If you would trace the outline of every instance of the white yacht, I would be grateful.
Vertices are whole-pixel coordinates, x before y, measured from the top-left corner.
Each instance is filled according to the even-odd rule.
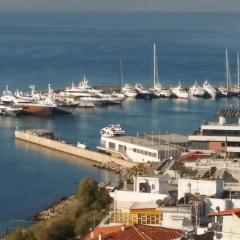
[[[179,80],[179,85],[176,87],[172,88],[172,93],[178,98],[184,99],[188,99],[189,98],[189,94],[187,90],[184,88],[182,86]]]
[[[206,80],[205,82],[204,80],[203,87],[204,91],[212,98],[215,98],[217,94],[217,91],[215,87],[214,87]]]
[[[60,96],[65,96],[80,97],[78,98],[85,97],[91,97],[95,95],[96,93],[100,93],[103,91],[101,90],[95,89],[91,86],[88,84],[88,80],[86,78],[84,74],[84,77],[82,81],[81,80],[78,86],[75,86],[74,82],[70,88],[67,87],[64,91],[60,92]]]
[[[108,125],[108,126],[101,129],[100,132],[101,136],[105,137],[109,137],[120,136],[125,135],[125,131],[123,130],[119,124],[114,124],[116,125],[112,124],[114,125]]]
[[[205,96],[205,92],[202,86],[200,86],[197,82],[196,80],[194,84],[195,85],[192,85],[189,89],[189,94],[194,97],[203,97]]]
[[[139,83],[137,83],[136,85],[135,83],[135,88],[138,93],[138,97],[140,98],[149,99],[152,97],[151,91],[147,88],[143,87],[143,85]]]
[[[172,94],[171,90],[164,88],[160,83],[158,69],[157,58],[156,49],[156,45],[154,42],[153,51],[153,60],[154,64],[153,69],[153,80],[154,86],[153,84],[153,89],[150,90],[153,92],[154,97],[163,97],[168,98],[172,96]]]
[[[127,97],[132,98],[136,98],[138,94],[138,93],[134,87],[129,84],[125,84],[122,88],[121,90],[123,94]]]
[[[3,104],[0,104],[0,115],[12,116],[16,116],[22,113],[22,109],[21,108],[17,108],[12,106],[7,106]]]
[[[15,97],[9,89],[7,85],[6,88],[3,92],[3,94],[0,99],[1,101],[2,102],[8,104],[10,104],[14,102],[15,98]]]

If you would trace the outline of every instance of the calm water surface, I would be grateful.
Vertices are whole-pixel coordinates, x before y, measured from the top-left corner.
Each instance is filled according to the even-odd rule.
[[[119,58],[123,58],[125,80],[133,83],[139,81],[146,84],[151,84],[152,74],[152,43],[157,42],[160,74],[161,81],[168,85],[177,83],[179,79],[185,85],[192,84],[196,79],[200,82],[207,78],[215,84],[219,84],[224,81],[224,50],[227,46],[230,52],[233,80],[236,80],[235,67],[235,52],[239,46],[240,30],[238,24],[240,20],[240,14],[181,14],[177,13],[147,14],[111,14],[89,13],[81,14],[53,13],[44,14],[2,13],[0,19],[0,89],[4,89],[7,83],[11,89],[27,89],[29,84],[34,84],[40,89],[45,89],[50,81],[55,88],[62,88],[81,78],[85,72],[93,85],[119,84]],[[60,116],[52,118],[25,117],[13,118],[0,117],[0,222],[12,219],[27,219],[59,197],[73,193],[80,179],[84,177],[92,177],[98,180],[115,180],[116,176],[108,172],[93,168],[90,162],[83,160],[77,163],[75,158],[57,152],[14,140],[14,131],[16,127],[23,128],[45,128],[53,131],[59,136],[73,142],[84,141],[93,148],[98,144],[100,136],[99,131],[103,126],[112,123],[120,123],[129,134],[142,134],[146,132],[176,132],[184,134],[189,134],[205,120],[212,120],[219,108],[231,105],[238,106],[239,100],[235,98],[229,100],[197,100],[189,101],[156,99],[151,101],[137,100],[128,100],[121,106],[81,110],[72,116]]]

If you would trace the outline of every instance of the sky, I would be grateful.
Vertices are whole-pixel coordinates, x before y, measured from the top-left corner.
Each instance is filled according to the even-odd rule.
[[[0,11],[18,10],[31,11],[98,11],[187,11],[220,12],[230,12],[228,11],[240,12],[240,0],[0,0]]]

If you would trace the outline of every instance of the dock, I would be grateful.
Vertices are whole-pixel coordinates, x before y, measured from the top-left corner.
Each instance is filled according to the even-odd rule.
[[[54,136],[54,134],[46,130],[36,129],[32,130],[16,130],[15,133],[15,138],[24,141],[31,143],[48,148],[68,154],[76,156],[80,158],[86,159],[100,164],[114,163],[121,166],[122,167],[127,168],[131,168],[137,165],[136,164],[136,163],[122,159],[113,157],[106,154],[100,153],[96,151],[88,149],[77,147],[77,145],[75,145],[68,143],[64,140],[58,138],[58,137]]]

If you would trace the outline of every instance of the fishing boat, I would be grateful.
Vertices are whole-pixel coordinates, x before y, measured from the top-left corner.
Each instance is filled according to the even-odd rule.
[[[159,75],[158,70],[157,56],[156,51],[156,45],[154,42],[153,49],[153,82],[153,89],[151,89],[152,92],[155,97],[159,97],[168,98],[172,96],[172,94],[171,90],[164,88],[160,83]]]
[[[187,99],[189,98],[189,94],[187,90],[184,88],[182,86],[180,82],[180,80],[178,86],[171,89],[172,92],[175,97],[183,99]]]

